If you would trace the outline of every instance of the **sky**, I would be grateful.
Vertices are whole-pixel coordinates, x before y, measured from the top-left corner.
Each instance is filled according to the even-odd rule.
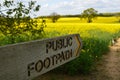
[[[85,9],[89,8],[93,8],[99,12],[99,13],[106,12],[120,12],[120,0],[34,0],[32,1],[37,1],[37,5],[38,4],[41,6],[40,11],[35,14],[38,16],[42,16],[49,15],[54,12],[55,12],[61,15],[78,14],[82,13]],[[28,1],[31,1],[29,0],[14,0],[17,1],[21,1],[26,4],[27,4]],[[0,0],[1,3],[3,1],[1,0]]]

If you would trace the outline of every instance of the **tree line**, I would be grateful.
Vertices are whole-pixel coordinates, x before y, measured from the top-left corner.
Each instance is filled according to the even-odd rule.
[[[78,17],[82,19],[82,18],[86,19],[88,23],[91,23],[94,18],[97,17],[110,17],[115,16],[118,20],[119,23],[120,21],[120,12],[110,13],[98,13],[98,11],[93,8],[89,8],[85,10],[80,14],[72,15],[61,15],[55,12],[54,12],[47,16],[41,16],[37,18],[39,18],[43,17],[44,18],[50,18],[54,24],[59,18],[64,17]]]

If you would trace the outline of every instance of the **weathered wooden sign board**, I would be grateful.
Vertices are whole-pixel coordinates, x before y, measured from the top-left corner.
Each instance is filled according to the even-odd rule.
[[[79,56],[80,51],[82,46],[80,36],[78,34],[75,34],[71,35],[54,38],[42,40],[39,40],[28,42],[21,43],[10,45],[0,47],[0,80],[30,80],[37,76],[47,72],[69,61],[74,59]]]

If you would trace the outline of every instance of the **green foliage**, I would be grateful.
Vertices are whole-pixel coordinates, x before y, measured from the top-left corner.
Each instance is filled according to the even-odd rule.
[[[72,61],[62,66],[64,66],[63,70],[64,68],[65,70],[65,72],[71,75],[74,75],[80,73],[84,74],[88,74],[92,69],[94,62],[94,61],[92,57],[89,53],[82,50],[82,51],[79,57]]]
[[[92,72],[92,70],[94,66],[95,61],[94,60],[93,55],[92,57],[88,51],[86,52],[83,51],[83,53],[82,51],[78,59],[79,65],[77,68],[78,68],[79,73],[88,74],[91,70]]]
[[[87,18],[87,22],[90,23],[93,21],[91,20],[97,16],[97,11],[96,10],[92,8],[87,8],[89,9],[84,10],[82,14],[81,13],[81,18]]]
[[[93,68],[94,70],[94,66],[96,62],[97,61],[102,57],[103,53],[109,50],[108,47],[109,42],[104,41],[106,40],[101,41],[100,39],[97,39],[93,37],[94,38],[84,38],[83,41],[83,47],[79,57],[76,59],[72,61],[67,64],[63,65],[65,67],[62,69],[65,69],[65,73],[66,72],[71,75],[75,75],[77,73],[87,74],[92,71]]]
[[[50,18],[54,24],[60,17],[60,15],[54,12],[50,15]]]
[[[32,12],[36,12],[39,11],[40,5],[35,5],[35,3],[37,2],[33,1],[28,2],[28,6],[27,6],[21,2],[19,2],[15,3],[14,1],[6,0],[2,3],[4,4],[1,4],[0,9],[0,32],[5,36],[7,36],[11,39],[9,39],[11,43],[16,43],[16,38],[21,37],[21,35],[31,36],[31,39],[36,39],[33,37],[37,36],[37,38],[41,38],[42,36],[43,29],[46,25],[42,23],[41,28],[39,25],[38,27],[37,20],[31,18],[31,16]],[[5,10],[2,10],[2,8],[5,8]]]

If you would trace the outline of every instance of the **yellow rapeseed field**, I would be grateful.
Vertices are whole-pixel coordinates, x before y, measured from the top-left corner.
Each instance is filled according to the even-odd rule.
[[[115,17],[99,17],[93,20],[93,23],[86,23],[86,20],[85,19],[81,20],[82,19],[75,17],[77,18],[60,18],[56,23],[52,23],[49,19],[46,19],[47,25],[46,29],[45,27],[45,32],[49,33],[52,32],[59,32],[60,35],[67,34],[79,33],[82,37],[89,36],[91,36],[91,34],[88,34],[88,31],[94,30],[95,32],[96,33],[97,33],[95,30],[100,30],[104,32],[108,32],[112,34],[118,33],[120,30],[120,23],[117,23],[117,18]],[[92,34],[95,35],[96,35],[96,34]]]

